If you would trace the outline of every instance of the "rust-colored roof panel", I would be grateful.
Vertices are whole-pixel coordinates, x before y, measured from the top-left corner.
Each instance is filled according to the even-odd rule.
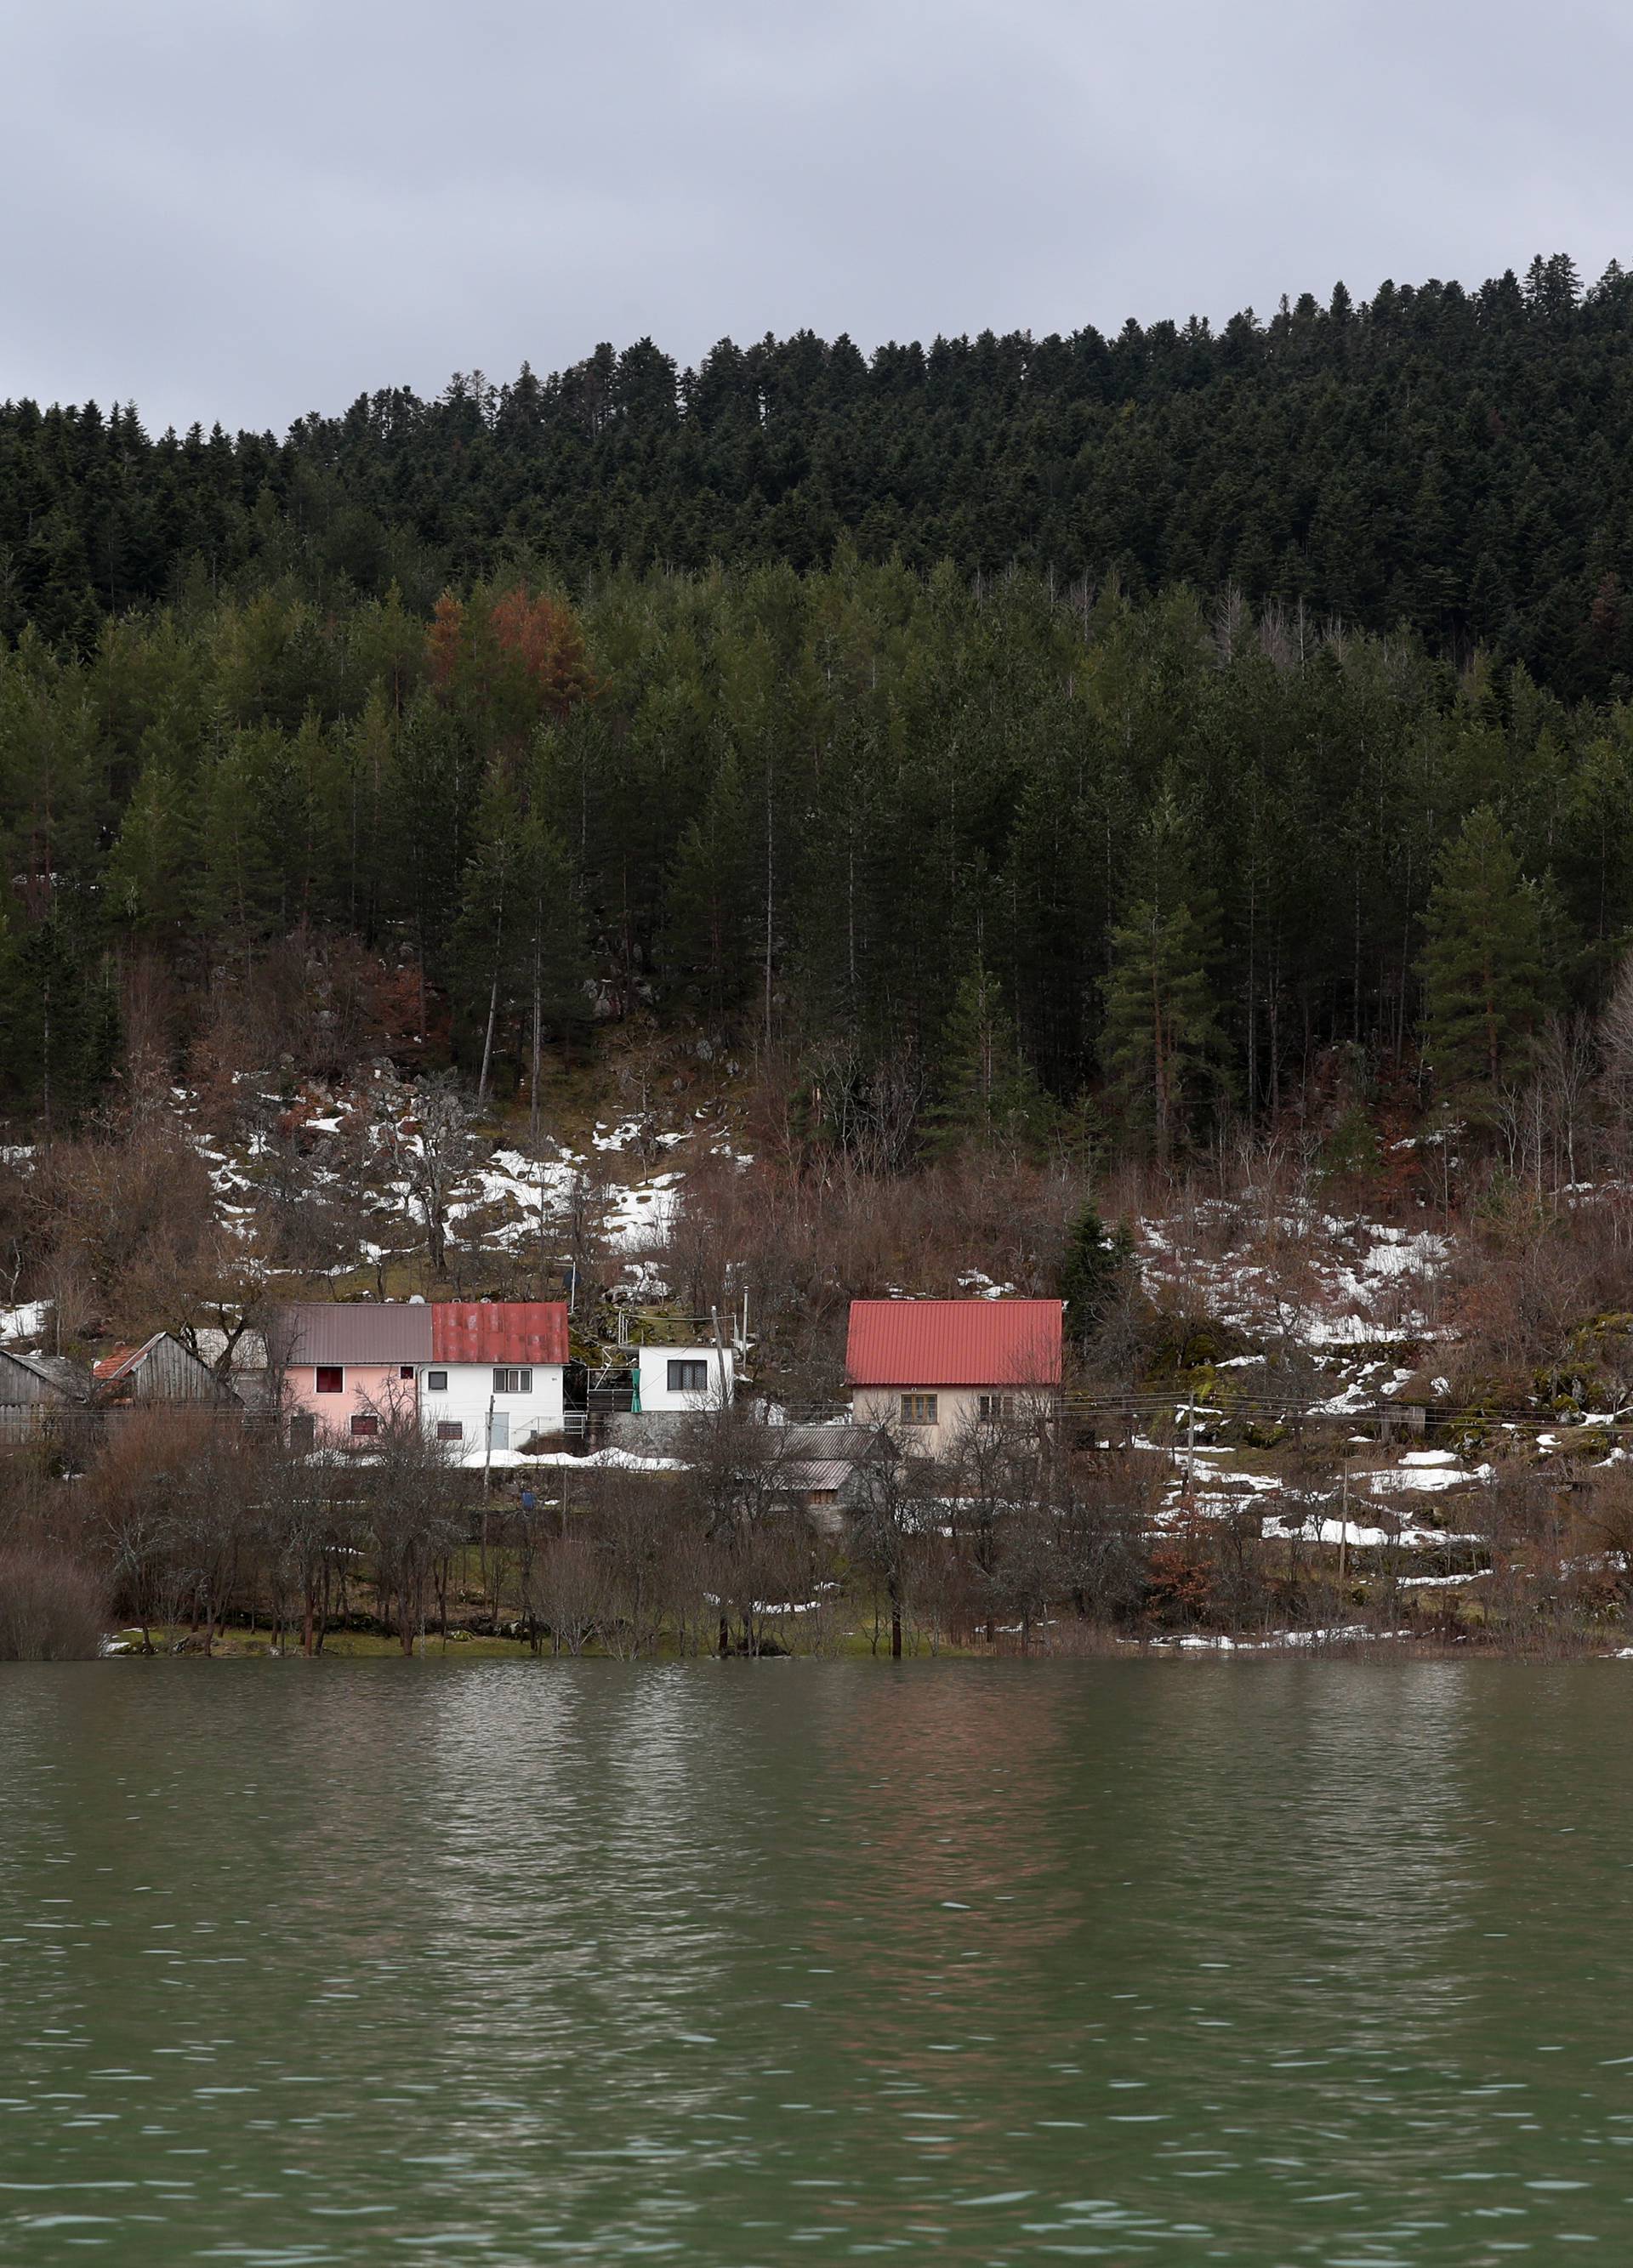
[[[121,1344],[108,1355],[96,1361],[92,1366],[92,1376],[100,1382],[110,1382],[135,1371],[146,1358],[166,1339],[169,1334],[159,1330],[138,1344]]]
[[[957,1387],[1054,1387],[1061,1379],[1062,1303],[1057,1300],[853,1300],[850,1310],[846,1371],[852,1386]]]
[[[423,1363],[432,1359],[432,1307],[421,1302],[294,1302],[281,1310],[269,1338],[270,1350],[284,1366]]]
[[[437,1302],[427,1310],[432,1318],[432,1359],[434,1362],[520,1365],[563,1365],[568,1360],[568,1315],[565,1302]]]

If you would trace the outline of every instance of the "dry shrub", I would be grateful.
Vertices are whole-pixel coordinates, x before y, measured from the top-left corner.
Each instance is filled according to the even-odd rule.
[[[94,1572],[63,1553],[42,1546],[14,1545],[0,1552],[0,1661],[85,1660],[98,1656],[106,1622],[107,1601]]]

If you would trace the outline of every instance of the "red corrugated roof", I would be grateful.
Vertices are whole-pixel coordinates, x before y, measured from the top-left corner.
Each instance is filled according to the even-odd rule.
[[[568,1317],[564,1302],[437,1302],[432,1306],[432,1359],[437,1363],[565,1364],[568,1359]]]
[[[958,1300],[853,1300],[850,1309],[846,1370],[852,1386],[957,1387],[1056,1386],[1061,1378],[1062,1303],[1059,1300],[972,1299]]]

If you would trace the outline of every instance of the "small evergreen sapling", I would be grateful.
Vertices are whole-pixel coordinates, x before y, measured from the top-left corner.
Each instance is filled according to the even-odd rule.
[[[1067,1337],[1084,1353],[1129,1278],[1134,1262],[1134,1238],[1126,1221],[1109,1232],[1092,1201],[1087,1201],[1070,1230],[1060,1285],[1066,1305],[1065,1325]]]

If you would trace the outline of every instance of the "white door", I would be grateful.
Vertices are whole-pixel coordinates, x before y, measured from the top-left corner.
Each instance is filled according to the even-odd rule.
[[[497,1410],[490,1412],[488,1419],[488,1446],[491,1450],[507,1450],[509,1446],[509,1412]]]

